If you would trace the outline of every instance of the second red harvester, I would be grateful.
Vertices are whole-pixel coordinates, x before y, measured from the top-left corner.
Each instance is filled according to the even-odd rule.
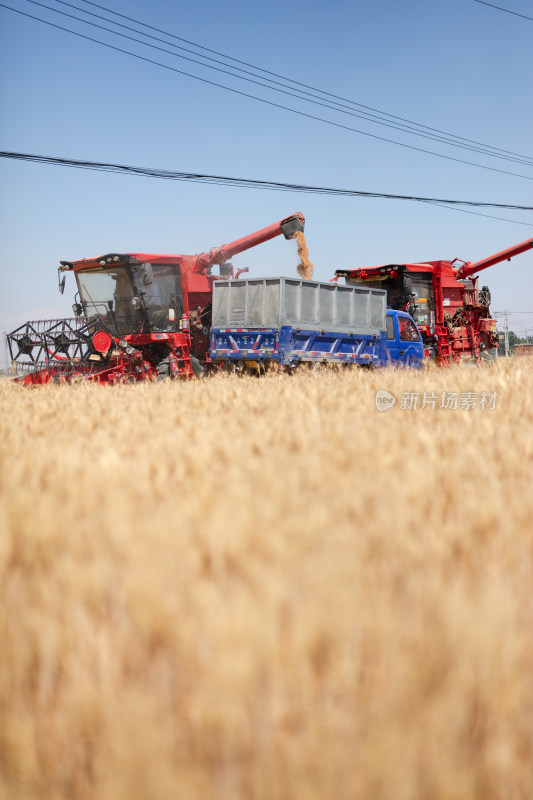
[[[533,239],[529,239],[474,263],[444,260],[415,263],[391,264],[377,266],[337,270],[335,276],[345,278],[347,284],[363,283],[367,286],[386,289],[388,306],[394,309],[404,309],[412,315],[422,335],[428,356],[444,365],[464,360],[479,360],[490,355],[498,345],[497,322],[491,316],[489,307],[491,298],[488,286],[478,287],[478,273],[485,269],[526,251],[533,247]]]

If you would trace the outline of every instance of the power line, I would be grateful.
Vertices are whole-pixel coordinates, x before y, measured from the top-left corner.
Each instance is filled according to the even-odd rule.
[[[262,80],[256,80],[239,75],[217,66],[205,63],[189,56],[185,56],[98,24],[80,18],[67,12],[63,12],[37,0],[26,0],[31,3],[61,15],[159,51],[264,88],[350,116],[362,119],[366,121],[406,133],[472,152],[527,166],[533,166],[533,162],[526,157],[516,155],[505,155],[487,150],[485,145],[474,145],[453,141],[438,134],[418,131],[399,123],[389,122],[366,112],[355,111],[347,106],[325,99],[297,89],[297,94],[286,89],[293,89],[277,82],[280,88],[263,83],[264,78],[248,71],[241,70],[230,65],[230,69],[237,69]],[[84,11],[76,6],[63,0],[55,0],[61,4],[106,21],[112,24],[154,39],[197,56],[198,54],[151,35],[93,13]],[[201,55],[201,58],[220,63],[214,59]]]
[[[475,2],[485,5],[516,16],[532,21],[533,21],[533,17],[530,17],[514,11],[495,5],[491,3],[485,2],[485,0],[475,0]]]
[[[503,317],[504,322],[510,331],[516,334],[520,334],[523,336],[528,336],[533,335],[533,311],[526,312],[500,311],[491,311],[492,316],[497,319]],[[516,318],[520,316],[520,320]]]
[[[431,201],[422,201],[435,206],[441,208],[451,211],[455,211],[470,214],[487,218],[525,226],[529,227],[533,227],[530,223],[526,223],[521,221],[513,220],[508,219],[473,211],[455,207],[456,206],[449,206],[443,205],[437,202]]]
[[[533,211],[533,206],[453,199],[431,198],[412,195],[400,195],[389,193],[370,192],[361,190],[316,186],[205,174],[194,172],[185,172],[111,163],[82,160],[6,151],[0,151],[0,158],[9,159],[114,173],[134,175],[145,177],[232,186],[241,188],[283,191],[351,197],[398,200],[427,203],[444,207],[449,207],[469,213],[478,213],[455,207],[461,205],[470,207],[499,208],[526,211]],[[533,227],[528,223],[496,217],[489,218],[525,225]]]
[[[204,51],[217,55],[223,58],[248,67],[296,85],[350,104],[405,123],[450,137],[511,155],[529,159],[529,157],[510,151],[484,144],[478,141],[448,133],[440,129],[424,125],[402,117],[390,114],[370,106],[362,104],[317,88],[265,69],[199,44],[187,39],[165,31],[136,19],[112,10],[89,0],[80,0],[86,4],[98,8],[116,16],[180,41],[184,42]],[[56,0],[56,2],[63,2],[63,0]]]
[[[340,98],[335,95],[313,88],[313,92],[319,92],[323,97],[294,87],[304,85],[287,78],[282,79],[295,85],[290,86],[255,73],[264,70],[251,66],[256,72],[252,72],[201,54],[189,49],[115,21],[96,13],[84,10],[65,0],[55,0],[55,2],[96,18],[170,46],[195,56],[214,62],[216,66],[168,50],[59,10],[36,0],[26,0],[33,4],[91,26],[202,66],[244,81],[351,116],[366,120],[372,123],[462,149],[528,166],[533,166],[533,160],[525,156],[471,140],[466,139],[399,118],[400,122],[385,121],[383,112],[376,112],[382,116],[354,110],[351,106],[362,106],[349,100],[339,103]],[[253,77],[249,79],[221,67],[227,67]],[[153,29],[144,23],[125,17],[137,24]],[[111,14],[117,13],[102,6],[97,6]],[[163,32],[166,37],[181,39],[167,32]],[[209,49],[193,43],[194,48]],[[262,81],[266,80],[276,85],[270,86]],[[286,89],[296,90],[297,94]],[[222,56],[227,59],[232,57]]]
[[[370,138],[394,144],[414,151],[421,152],[447,160],[476,167],[501,174],[504,174],[532,181],[533,177],[511,172],[446,155],[380,136],[314,115],[244,92],[187,72],[135,53],[88,36],[11,7],[1,2],[0,6],[19,14],[75,36],[151,64],[155,65],[172,72],[197,80],[201,82],[262,103],[269,106],[288,111],[299,116],[321,122],[325,124],[362,135]]]

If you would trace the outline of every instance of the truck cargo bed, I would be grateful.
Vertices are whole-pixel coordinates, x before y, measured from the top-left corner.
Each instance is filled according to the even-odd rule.
[[[281,277],[240,280],[217,280],[213,286],[212,328],[238,329],[242,328],[258,330],[264,328],[279,329],[284,326],[318,331],[325,330],[352,333],[358,332],[378,334],[386,329],[386,294],[385,290],[362,287],[339,286],[335,284]]]
[[[221,361],[237,362],[242,360],[262,362],[275,361],[283,365],[289,365],[301,362],[349,363],[358,364],[377,364],[382,356],[383,348],[382,334],[365,334],[297,329],[290,326],[282,326],[281,328],[268,330],[226,329],[213,328],[211,332],[211,358],[215,363]]]

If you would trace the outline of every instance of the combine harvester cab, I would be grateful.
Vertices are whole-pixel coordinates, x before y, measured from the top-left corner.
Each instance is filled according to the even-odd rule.
[[[277,365],[290,369],[306,364],[337,364],[367,366],[423,366],[424,348],[414,321],[405,312],[386,311],[386,294],[384,290],[367,287],[351,287],[282,277],[278,278],[217,281],[213,293],[213,320],[210,355],[214,364],[257,370]]]
[[[390,308],[409,312],[413,317],[421,333],[428,355],[442,365],[460,362],[479,363],[482,359],[493,358],[498,345],[497,322],[491,316],[489,307],[491,296],[487,285],[479,289],[477,273],[487,268],[533,248],[533,238],[475,263],[454,261],[435,261],[407,264],[392,264],[352,269],[340,269],[335,272],[336,277],[344,277],[347,285],[383,288],[387,294],[387,303]]]
[[[221,277],[233,277],[234,270],[229,258],[282,234],[288,239],[304,230],[304,217],[296,214],[245,237],[197,255],[120,254],[111,252],[98,258],[59,262],[59,290],[64,291],[66,272],[73,272],[78,286],[73,309],[75,316],[70,319],[29,322],[7,335],[8,347],[13,365],[24,373],[15,379],[26,385],[81,379],[105,383],[130,382],[164,377],[189,378],[203,375],[209,346],[213,284]],[[210,274],[214,265],[220,265],[220,276]]]

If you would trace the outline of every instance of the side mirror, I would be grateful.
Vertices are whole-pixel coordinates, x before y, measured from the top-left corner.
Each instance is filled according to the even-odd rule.
[[[137,297],[133,297],[132,300],[132,304],[133,308],[137,309],[141,307],[141,302],[139,298]]]
[[[80,303],[74,303],[72,307],[75,317],[80,317],[82,314],[82,307]]]
[[[64,292],[66,279],[66,275],[63,275],[59,280],[59,286],[58,284],[59,291],[62,295]]]
[[[141,280],[143,285],[147,285],[152,284],[153,280],[153,276],[152,265],[149,263],[144,263],[141,267]]]

